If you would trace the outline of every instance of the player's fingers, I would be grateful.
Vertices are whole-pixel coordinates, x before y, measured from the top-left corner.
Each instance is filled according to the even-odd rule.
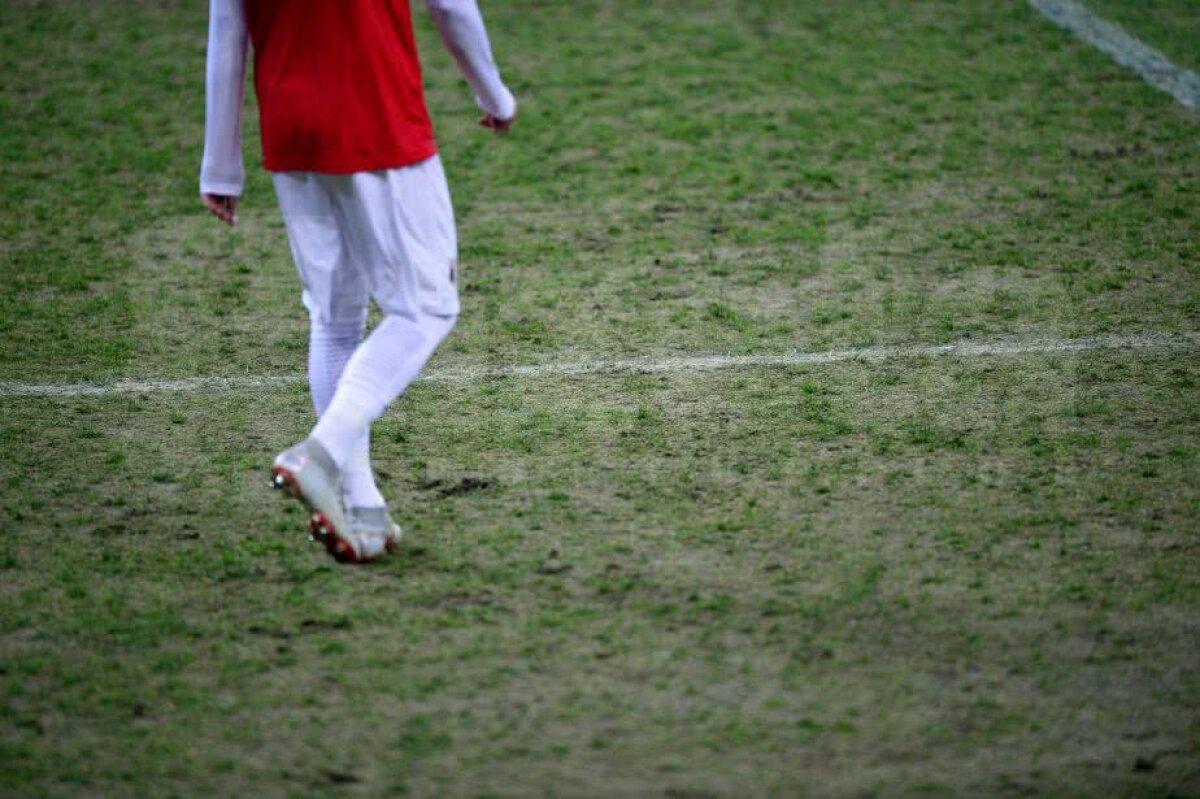
[[[494,125],[494,130],[501,133],[507,132],[515,120],[517,115],[518,107],[514,105],[512,115],[505,119],[501,119],[493,117]]]
[[[221,220],[232,226],[236,221],[235,206],[236,208],[236,198],[230,197],[206,194],[202,194],[202,199],[205,205],[211,213]]]
[[[216,216],[221,217],[223,210],[220,202],[220,198],[207,194],[201,194],[202,201],[207,209]]]
[[[512,119],[502,120],[490,114],[486,114],[478,119],[478,124],[497,133],[502,133],[507,132],[512,123]]]

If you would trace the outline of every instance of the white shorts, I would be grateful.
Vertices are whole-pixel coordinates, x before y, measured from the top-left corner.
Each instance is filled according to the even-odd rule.
[[[456,232],[450,196],[440,158],[435,156],[413,165],[381,171],[335,174],[307,172],[277,172],[272,174],[295,262],[303,285],[303,301],[309,312],[330,323],[362,320],[371,297],[385,314],[412,317],[422,314],[450,316],[458,314]]]

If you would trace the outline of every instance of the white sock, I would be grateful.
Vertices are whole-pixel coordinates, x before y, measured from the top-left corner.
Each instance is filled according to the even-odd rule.
[[[339,466],[347,463],[357,443],[390,403],[403,392],[415,378],[439,344],[454,326],[457,317],[442,317],[423,314],[414,318],[392,315],[386,316],[354,352],[345,367],[332,400],[310,435],[321,443]]]
[[[308,360],[310,391],[318,418],[324,415],[333,397],[346,364],[362,341],[365,330],[366,316],[365,311],[360,321],[336,323],[323,321],[315,314],[311,315],[310,343]],[[355,446],[343,469],[343,494],[348,507],[384,507],[385,501],[375,482],[369,456],[369,433],[365,433]]]
[[[369,431],[359,439],[342,468],[343,494],[347,507],[358,508],[384,507],[386,502],[375,481],[369,455]]]

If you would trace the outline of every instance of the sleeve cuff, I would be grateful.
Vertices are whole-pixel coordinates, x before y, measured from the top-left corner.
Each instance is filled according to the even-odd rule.
[[[209,181],[202,179],[200,181],[200,192],[203,194],[209,194],[225,196],[240,196],[243,190],[243,184],[214,181]]]
[[[489,98],[492,102],[487,102],[481,97],[476,97],[476,103],[482,110],[501,120],[507,120],[512,119],[516,112],[516,101],[511,92],[505,87],[501,87],[494,98]]]

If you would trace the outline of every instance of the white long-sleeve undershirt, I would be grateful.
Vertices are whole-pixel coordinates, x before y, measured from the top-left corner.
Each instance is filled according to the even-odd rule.
[[[241,146],[241,124],[248,40],[242,0],[210,0],[210,12],[206,72],[206,113],[205,144],[200,177],[200,192],[208,194],[240,196],[244,185],[244,170]]]
[[[493,57],[483,18],[475,0],[425,0],[429,12],[446,46],[457,62],[462,73],[475,94],[476,102],[483,111],[501,120],[511,119],[516,112],[516,102],[511,93],[503,83]]]
[[[244,188],[244,169],[241,148],[241,118],[247,57],[248,37],[242,0],[211,0],[206,71],[206,112],[205,145],[200,177],[200,192],[238,197]],[[455,59],[472,90],[479,108],[499,119],[508,120],[516,113],[516,101],[502,81],[494,60],[483,19],[475,0],[424,0],[444,43]]]

